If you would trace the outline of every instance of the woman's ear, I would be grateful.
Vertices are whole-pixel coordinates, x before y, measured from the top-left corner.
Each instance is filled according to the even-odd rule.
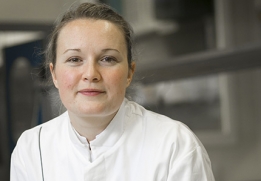
[[[129,86],[131,82],[135,71],[136,65],[136,63],[134,62],[131,63],[131,68],[129,69],[127,81],[127,88]]]
[[[58,85],[55,73],[53,63],[50,63],[49,66],[52,77],[53,82],[56,88],[58,89]]]

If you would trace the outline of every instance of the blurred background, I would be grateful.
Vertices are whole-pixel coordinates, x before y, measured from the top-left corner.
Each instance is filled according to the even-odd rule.
[[[102,2],[110,5],[130,22],[135,32],[135,60],[138,64],[134,82],[128,92],[128,98],[136,101],[147,108],[183,122],[191,128],[203,143],[209,154],[212,164],[214,174],[217,181],[261,181],[261,53],[261,0],[131,0],[102,0]],[[0,0],[0,174],[1,180],[9,180],[10,156],[18,138],[23,131],[39,124],[47,121],[64,111],[63,107],[57,99],[57,92],[52,88],[43,86],[42,82],[45,78],[42,66],[42,55],[48,36],[57,17],[69,8],[72,4],[82,2],[99,2],[94,0],[52,0],[38,1],[32,0],[22,1],[10,0],[6,1]]]

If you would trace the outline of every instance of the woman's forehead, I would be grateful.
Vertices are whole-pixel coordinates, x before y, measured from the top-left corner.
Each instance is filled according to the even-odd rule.
[[[92,30],[95,31],[100,31],[104,33],[106,32],[113,31],[123,35],[123,31],[122,30],[119,26],[112,22],[107,20],[98,19],[86,18],[82,18],[74,20],[73,20],[65,24],[64,27],[61,28],[61,32],[64,31],[74,31],[78,29],[81,31],[83,30],[91,32]]]
[[[126,42],[122,30],[118,26],[111,22],[106,20],[84,19],[77,19],[67,24],[62,28],[58,37],[57,46],[58,50],[60,46],[61,49],[67,48],[79,48],[82,46],[98,46],[104,48],[110,48],[119,49],[119,51],[126,51]],[[121,49],[124,48],[125,50]]]
[[[122,30],[116,25],[113,23],[109,21],[105,20],[85,19],[76,19],[78,20],[74,20],[68,23],[61,29],[60,34],[66,33],[66,36],[72,36],[81,35],[88,36],[100,34],[102,36],[109,36],[107,37],[114,36],[115,38],[120,37],[124,37]]]

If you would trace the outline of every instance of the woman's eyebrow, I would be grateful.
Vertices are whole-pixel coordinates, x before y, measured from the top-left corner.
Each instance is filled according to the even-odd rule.
[[[68,53],[66,52],[71,51],[81,52],[81,50],[79,49],[69,49],[65,50],[66,51],[62,54]]]
[[[102,52],[112,51],[116,51],[116,52],[120,53],[120,51],[116,49],[110,48],[105,48],[107,49],[103,49]]]

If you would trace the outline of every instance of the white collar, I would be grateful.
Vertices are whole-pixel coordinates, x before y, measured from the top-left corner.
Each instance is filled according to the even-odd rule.
[[[125,115],[125,108],[126,102],[129,100],[125,99],[124,99],[117,113],[110,123],[105,129],[105,130],[100,133],[100,134],[95,137],[97,138],[93,140],[90,142],[91,148],[92,146],[99,147],[112,147],[119,139],[123,133],[125,128],[125,123],[124,119]],[[85,137],[81,136],[73,127],[70,122],[71,121],[67,121],[69,122],[68,126],[69,130],[69,136],[74,144],[78,145],[83,146],[89,145]]]

